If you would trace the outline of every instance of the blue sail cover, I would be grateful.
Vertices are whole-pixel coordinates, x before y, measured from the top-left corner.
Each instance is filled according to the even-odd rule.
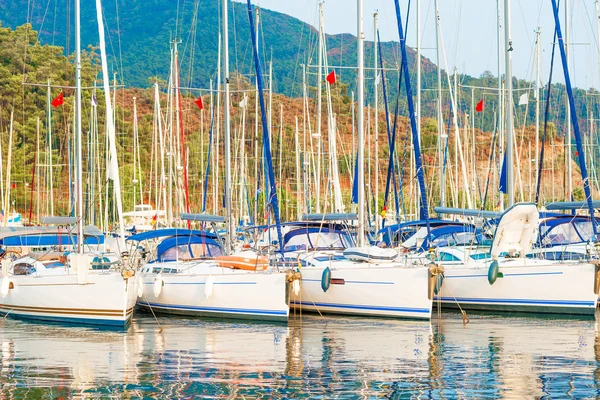
[[[505,194],[507,193],[507,170],[506,165],[507,157],[506,159],[506,154],[505,152],[503,159],[503,160],[500,179],[499,186],[499,191]]]
[[[552,0],[553,11],[554,13],[556,33],[560,50],[568,98],[572,124],[576,143],[580,168],[584,189],[585,197],[588,205],[594,236],[597,240],[598,237],[597,226],[595,222],[593,202],[585,160],[585,156],[578,120],[569,72],[565,46],[560,25],[557,1]]]
[[[263,91],[263,79],[262,68],[259,57],[255,31],[254,21],[252,9],[251,0],[247,0],[248,13],[251,35],[258,90],[261,111],[261,115],[263,135],[263,149],[265,157],[267,186],[269,189],[268,201],[272,209],[277,229],[278,241],[280,244],[280,251],[284,251],[281,245],[283,242],[279,210],[279,206],[271,153],[269,129],[265,109],[266,109]]]
[[[405,84],[408,106],[415,158],[416,170],[421,196],[421,219],[427,221],[427,229],[429,234],[430,228],[428,222],[429,218],[427,206],[428,206],[422,161],[418,132],[417,123],[415,115],[415,110],[412,96],[412,92],[406,47],[406,43],[402,26],[402,20],[400,11],[399,0],[395,0],[397,22],[401,46],[402,58],[401,68],[403,73]]]
[[[211,151],[213,140],[214,112],[215,114],[214,108],[215,109],[214,105],[211,105],[212,110],[211,113],[211,123],[209,133],[209,140],[208,147],[207,162],[205,174],[205,178],[203,184],[203,191],[202,210],[203,214],[206,210],[207,196],[208,188],[208,184],[210,171],[211,155]]]
[[[352,204],[357,204],[358,202],[358,152],[356,155],[356,159],[355,163],[354,172],[353,184],[352,188],[351,201]]]

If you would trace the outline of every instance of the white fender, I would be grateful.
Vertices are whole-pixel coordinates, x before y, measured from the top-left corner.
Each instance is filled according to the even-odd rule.
[[[153,289],[155,298],[156,297],[159,297],[160,293],[161,295],[163,285],[164,285],[161,274],[158,274],[154,281]]]
[[[292,284],[293,290],[295,296],[298,296],[300,292],[300,281],[296,279],[297,280],[294,280]]]
[[[205,296],[207,299],[211,297],[213,293],[214,279],[212,276],[208,276],[206,279],[205,284]]]
[[[5,276],[2,280],[0,286],[0,293],[2,296],[3,297],[7,296],[9,291],[10,281],[9,277]]]
[[[138,289],[137,294],[138,298],[142,298],[143,296],[143,284],[142,280],[138,278],[137,281],[137,285]]]

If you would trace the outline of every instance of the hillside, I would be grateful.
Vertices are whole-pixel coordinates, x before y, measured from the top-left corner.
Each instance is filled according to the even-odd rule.
[[[208,87],[210,80],[216,75],[220,26],[220,1],[179,2],[172,0],[163,1],[159,0],[133,1],[111,0],[104,2],[104,14],[109,36],[107,50],[111,59],[111,67],[121,75],[126,86],[149,87],[148,79],[156,76],[166,80],[169,71],[170,41],[176,38],[180,41],[179,50],[183,77],[191,76],[187,83],[195,87]],[[301,93],[301,64],[314,64],[315,50],[309,55],[309,49],[315,49],[317,33],[313,27],[292,17],[265,9],[261,10],[260,39],[265,62],[273,58],[274,89],[289,96]],[[45,2],[29,2],[25,0],[0,0],[0,21],[6,26],[14,28],[28,22],[39,32],[39,39],[42,44],[51,44],[63,47],[67,55],[73,51],[73,34],[72,11],[67,0],[55,0],[49,8]],[[238,2],[230,2],[230,49],[232,68],[246,74],[252,71],[248,17],[246,6]],[[356,65],[356,37],[351,35],[327,35],[330,65]],[[95,2],[82,2],[82,42],[85,47],[98,45]],[[390,64],[396,64],[396,43],[383,43],[384,57]],[[372,57],[373,42],[366,44],[366,57]],[[425,71],[432,71],[434,66],[425,59]],[[409,51],[412,60],[414,52]],[[30,4],[29,18],[27,11]]]
[[[52,162],[54,166],[54,195],[48,192],[48,170],[49,154],[46,150],[49,139],[46,123],[47,92],[45,87],[24,85],[23,82],[45,82],[49,79],[54,85],[69,86],[73,78],[73,57],[65,57],[62,47],[42,45],[29,24],[13,29],[0,27],[0,123],[0,140],[4,177],[7,171],[8,148],[12,147],[11,205],[26,216],[40,205],[40,214],[47,214],[50,197],[55,201],[55,214],[66,215],[70,210],[70,167],[72,163],[73,89],[64,88],[65,104],[52,111]],[[137,97],[140,144],[140,162],[145,201],[155,203],[153,189],[157,187],[156,166],[157,143],[153,121],[153,89],[119,88],[117,92],[117,142],[125,210],[133,208],[133,96]],[[312,139],[315,131],[315,98],[308,99],[308,118],[305,125],[303,99],[274,94],[271,137],[276,176],[281,190],[283,216],[293,219],[297,204],[296,183],[300,177],[295,167],[294,137],[297,117],[302,154],[313,166],[318,144]],[[254,90],[251,77],[233,73],[232,124],[234,160],[234,182],[239,182],[241,131],[246,130],[246,200],[238,184],[234,197],[235,205],[242,201],[255,205],[255,149],[261,147],[261,140],[253,141],[255,125]],[[208,94],[204,95],[205,111],[198,111],[192,94],[184,92],[182,96],[182,117],[189,172],[191,210],[200,211],[203,197],[209,137],[211,104],[219,106]],[[104,163],[88,155],[95,147],[100,160],[104,160],[104,109],[102,92],[97,90],[98,108],[97,142],[91,132],[90,110],[91,90],[83,90],[84,178],[86,182],[86,208],[98,209],[96,215],[102,215],[106,187]],[[349,205],[350,187],[356,142],[353,126],[350,84],[340,81],[331,87],[332,108],[337,120],[338,164],[345,203]],[[493,112],[487,105],[483,113],[476,115],[474,132],[467,128],[465,113],[460,113],[461,134],[471,191],[481,198],[486,183],[489,167],[489,156],[494,134],[485,129],[485,117]],[[564,198],[565,177],[563,141],[556,126],[552,124],[544,175],[543,198],[547,200]],[[411,188],[414,182],[411,166],[412,158],[405,109],[400,106],[396,162],[405,209],[412,206]],[[422,145],[431,205],[436,204],[439,194],[437,149],[438,144],[437,123],[426,116],[422,122]],[[208,211],[219,214],[223,187],[222,111],[216,114],[214,132],[218,145],[213,146],[212,171],[208,183]],[[536,175],[531,160],[535,159],[532,128],[519,129],[519,159],[524,199],[529,199],[533,188],[532,179]],[[367,171],[371,185],[367,189],[372,208],[375,173],[374,117],[372,108],[367,109]],[[455,195],[457,204],[464,203],[464,186],[455,168],[458,163],[454,129],[450,129],[448,159],[453,167],[448,169],[448,186],[461,188]],[[381,198],[389,149],[382,105],[379,117],[379,185]],[[99,59],[92,49],[83,53],[83,86],[92,87],[99,76]],[[243,97],[239,90],[250,90],[245,126],[239,104]],[[497,160],[492,166],[489,185],[490,193],[497,194]],[[162,117],[166,124],[169,119],[166,113],[167,95],[161,86]],[[10,147],[8,130],[11,110],[14,110],[14,139]],[[322,142],[323,153],[322,172],[327,173],[327,137]],[[328,198],[327,179],[321,179],[323,197]],[[314,204],[314,182],[312,189],[306,198]],[[522,114],[517,110],[517,127],[522,126]],[[495,207],[495,199],[487,197],[487,207]],[[573,164],[573,176],[576,186],[578,169]],[[323,118],[322,131],[327,133],[327,119]],[[262,210],[262,192],[259,196],[259,214]],[[99,179],[91,182],[92,170]],[[56,88],[51,93],[52,98],[59,94]],[[90,187],[97,188],[92,197]],[[314,175],[309,175],[309,182],[313,182]],[[447,108],[443,118],[448,118]]]

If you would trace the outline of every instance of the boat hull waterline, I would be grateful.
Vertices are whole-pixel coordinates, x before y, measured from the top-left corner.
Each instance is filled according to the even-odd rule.
[[[47,276],[22,276],[8,275],[11,285],[6,296],[0,299],[0,313],[12,318],[40,320],[56,323],[126,327],[131,320],[136,302],[136,276],[124,280],[120,272],[116,271],[87,274],[87,283],[79,284],[77,274],[66,274]]]
[[[157,313],[222,318],[283,322],[288,320],[289,308],[285,298],[286,288],[286,274],[274,272],[255,272],[236,270],[214,266],[209,266],[212,272],[208,274],[188,274],[176,273],[170,274],[140,273],[143,294],[138,300],[138,305],[144,309],[151,309]],[[157,297],[155,289],[159,292]]]
[[[544,261],[516,259],[500,263],[501,276],[491,286],[488,281],[488,269],[484,267],[477,268],[445,265],[445,278],[439,295],[434,300],[439,301],[446,307],[476,310],[487,311],[522,312],[585,315],[593,318],[598,301],[598,295],[594,293],[595,265],[586,263],[543,265]]]

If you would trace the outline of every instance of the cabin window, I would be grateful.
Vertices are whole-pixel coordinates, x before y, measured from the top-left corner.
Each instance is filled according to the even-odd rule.
[[[348,247],[349,241],[347,237],[337,232],[312,232],[308,233],[305,233],[292,236],[285,244],[284,251],[296,251],[299,249],[344,249]]]
[[[13,274],[16,275],[29,275],[36,272],[36,271],[35,267],[30,264],[26,263],[18,263],[13,266]]]
[[[563,245],[567,244],[578,243],[582,241],[574,225],[570,223],[563,223],[552,228],[544,238],[542,244],[542,245],[546,246]]]
[[[440,252],[436,260],[436,261],[447,262],[453,262],[460,261],[460,259],[452,254],[444,252]]]
[[[182,260],[182,261],[200,258],[214,257],[222,255],[222,252],[219,246],[211,244],[194,243],[192,244],[185,244],[177,246],[174,246],[164,251],[164,252],[161,256],[161,261],[167,261]]]

